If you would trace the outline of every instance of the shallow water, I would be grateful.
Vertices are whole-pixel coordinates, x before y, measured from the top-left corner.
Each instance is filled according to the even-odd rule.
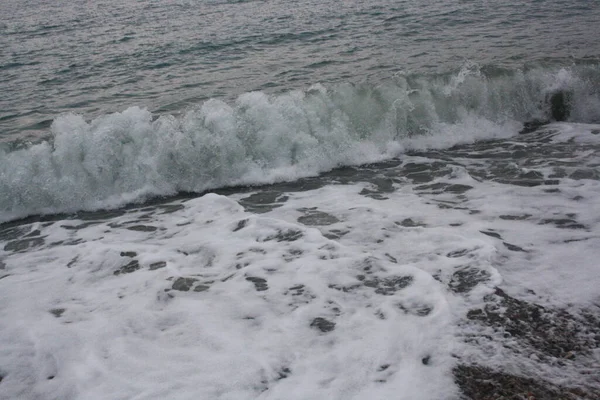
[[[403,392],[400,398],[459,398],[451,372],[456,365],[480,365],[511,373],[594,393],[599,385],[588,372],[598,367],[597,343],[584,315],[598,315],[597,263],[600,181],[597,174],[599,145],[596,125],[554,124],[543,130],[506,139],[457,146],[444,150],[411,151],[398,159],[356,167],[339,168],[322,175],[276,185],[224,189],[204,196],[187,195],[117,210],[28,219],[3,224],[0,236],[3,244],[2,305],[3,379],[0,389],[32,399],[39,395],[69,398],[133,397],[218,398],[383,398]],[[555,332],[551,339],[534,339],[549,329]],[[497,316],[498,309],[510,312],[506,321]],[[528,317],[525,327],[510,325]]]

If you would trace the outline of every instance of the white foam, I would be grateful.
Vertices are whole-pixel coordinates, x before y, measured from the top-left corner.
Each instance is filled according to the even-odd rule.
[[[3,241],[0,300],[0,397],[31,399],[221,398],[226,399],[389,398],[454,399],[458,393],[450,372],[456,363],[474,362],[508,372],[571,386],[586,382],[584,372],[598,365],[598,354],[581,355],[560,365],[540,361],[535,351],[502,334],[501,330],[466,320],[467,311],[484,307],[486,297],[498,285],[509,295],[548,307],[575,312],[597,305],[599,231],[598,180],[563,178],[552,184],[529,187],[476,178],[471,167],[489,168],[501,144],[467,158],[474,150],[455,154],[442,174],[431,173],[429,183],[414,182],[383,164],[377,177],[286,194],[287,200],[261,216],[244,212],[235,200],[247,204],[252,193],[242,192],[226,197],[211,195],[171,204],[172,208],[148,207],[105,220],[91,221],[70,220],[26,225],[18,240],[43,239],[43,244],[33,242],[26,251],[14,252],[17,241]],[[598,142],[597,125],[555,124],[536,134],[545,140],[535,146],[567,145],[575,156],[564,167],[569,174],[577,168],[592,168],[598,161],[593,150]],[[427,164],[438,161],[435,153],[403,157],[398,171],[410,164]],[[550,180],[552,168],[547,164],[524,165],[515,157],[514,169],[541,172]],[[463,192],[436,191],[435,184],[458,184],[473,187]],[[527,135],[509,140],[515,148],[526,148],[530,143]],[[378,193],[380,181],[390,183],[394,190]],[[568,218],[575,227],[561,227],[560,221]],[[317,317],[336,324],[320,326]]]
[[[551,184],[531,187],[473,178],[472,168],[495,168],[491,162],[506,148],[500,146],[462,152],[478,156],[460,158],[460,153],[442,152],[439,159],[403,155],[401,166],[413,163],[428,164],[452,157],[448,171],[426,183],[414,183],[402,176],[403,167],[382,166],[378,176],[347,185],[331,185],[312,191],[288,193],[289,199],[266,215],[292,222],[323,211],[334,217],[315,222],[323,234],[334,235],[341,244],[386,259],[413,266],[425,272],[457,294],[446,294],[450,312],[455,318],[455,333],[469,344],[454,343],[453,353],[464,363],[475,363],[509,373],[570,386],[594,384],[585,376],[600,365],[599,352],[582,350],[573,361],[555,360],[542,352],[523,344],[522,338],[505,336],[502,328],[466,321],[467,311],[484,308],[486,295],[493,294],[495,286],[517,299],[541,305],[551,312],[557,308],[573,314],[571,324],[577,324],[577,315],[582,309],[595,313],[600,304],[598,262],[600,241],[600,185],[597,179],[552,178],[553,162],[569,175],[579,169],[594,169],[597,162],[598,125],[568,124],[553,124],[539,134],[548,144],[534,141],[529,144],[527,135],[511,140],[514,150],[532,145],[547,149],[528,159],[515,157],[513,167],[522,172],[542,171]],[[432,188],[439,184],[459,184],[473,187],[463,193],[437,191]],[[544,157],[554,145],[567,146],[573,157],[562,160],[560,154]],[[377,182],[393,185],[393,190],[381,192]],[[465,290],[456,285],[470,281]],[[239,194],[231,197],[240,199],[248,195]]]
[[[5,257],[7,277],[1,280],[0,307],[0,371],[3,377],[0,396],[24,399],[148,399],[155,398],[186,399],[199,398],[244,399],[371,398],[430,399],[451,398],[455,391],[451,377],[453,337],[447,297],[439,284],[427,273],[409,263],[395,263],[325,239],[318,230],[276,219],[248,215],[233,201],[215,194],[186,202],[182,211],[155,216],[147,223],[158,229],[148,233],[125,229],[139,224],[144,212],[135,212],[75,231],[60,226],[76,226],[78,221],[62,221],[41,229],[47,243],[84,237],[87,241],[69,246],[45,246]],[[379,279],[409,277],[410,282],[383,295],[373,287],[361,285],[360,275]],[[113,275],[134,259],[127,252],[135,252],[140,270]],[[170,290],[178,278],[191,278],[189,291]],[[314,322],[319,317],[336,324],[333,330],[319,329]],[[258,291],[262,281],[253,282],[247,278],[263,278],[269,289]],[[207,291],[194,291],[197,285],[206,285]],[[64,309],[59,318],[50,313],[58,309]],[[158,262],[165,262],[164,267],[150,270]]]

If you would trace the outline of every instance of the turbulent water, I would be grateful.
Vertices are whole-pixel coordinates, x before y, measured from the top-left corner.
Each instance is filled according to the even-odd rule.
[[[600,268],[600,82],[599,5],[589,1],[390,1],[356,2],[222,1],[42,2],[0,1],[0,399],[448,399],[520,396],[543,398],[600,398]]]

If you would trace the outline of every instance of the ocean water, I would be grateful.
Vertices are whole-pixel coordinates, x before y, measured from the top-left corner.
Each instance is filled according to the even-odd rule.
[[[453,399],[510,396],[600,399],[600,43],[600,5],[592,1],[298,1],[3,1],[0,5],[0,399]]]

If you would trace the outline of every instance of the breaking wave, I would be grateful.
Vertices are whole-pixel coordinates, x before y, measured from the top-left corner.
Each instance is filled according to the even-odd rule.
[[[380,85],[339,85],[327,87],[317,84],[307,90],[271,95],[260,92],[245,93],[232,102],[211,99],[177,117],[170,115],[156,116],[146,110],[135,107],[87,121],[82,116],[70,114],[57,117],[51,125],[51,139],[25,148],[0,150],[0,221],[41,213],[70,212],[114,207],[160,195],[171,195],[181,191],[200,192],[225,186],[262,184],[314,175],[339,166],[373,162],[397,156],[408,149],[452,146],[456,144],[514,135],[528,119],[546,120],[552,116],[548,99],[553,93],[563,92],[569,109],[568,120],[574,122],[600,122],[600,65],[580,65],[567,68],[537,68],[515,71],[487,68],[467,63],[458,73],[434,76],[395,76],[392,82]]]

